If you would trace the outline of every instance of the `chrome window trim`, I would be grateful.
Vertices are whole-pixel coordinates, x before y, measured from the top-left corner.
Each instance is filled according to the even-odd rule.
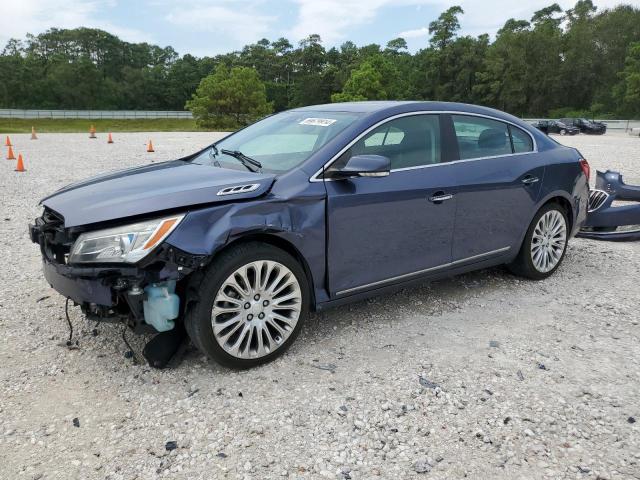
[[[479,259],[507,251],[512,248],[508,246],[494,250],[461,259],[436,266],[392,277],[367,284],[351,288],[336,292],[336,296],[339,296],[380,285],[410,277],[450,267],[473,260]]]
[[[413,112],[407,112],[388,117],[378,122],[359,134],[327,162],[309,178],[309,182],[337,181],[334,179],[323,179],[320,175],[326,170],[342,155],[357,142],[373,130],[384,124],[399,118],[410,116],[447,114],[479,117],[505,123],[514,126],[529,135],[532,140],[533,150],[528,152],[522,152],[469,159],[461,159],[448,162],[442,162],[390,170],[390,173],[394,172],[449,165],[457,163],[483,160],[518,155],[524,155],[538,153],[537,142],[532,134],[515,123],[502,119],[483,114],[458,111],[415,111]]]

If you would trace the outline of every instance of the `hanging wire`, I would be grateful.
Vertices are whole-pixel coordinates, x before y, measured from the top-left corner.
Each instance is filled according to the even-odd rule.
[[[128,349],[129,349],[128,352],[124,355],[129,354],[132,359],[132,363],[136,364],[138,363],[137,356],[134,350],[131,346],[126,337],[127,326],[125,323],[122,333],[122,337],[123,341]]]
[[[69,298],[66,298],[65,309],[65,314],[69,329],[69,337],[67,342],[66,343],[67,346],[72,346],[73,331],[73,327],[72,323],[70,319],[68,308],[69,302]]]

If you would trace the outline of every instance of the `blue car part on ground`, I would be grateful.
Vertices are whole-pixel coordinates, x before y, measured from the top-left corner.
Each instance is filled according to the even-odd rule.
[[[625,241],[640,240],[640,186],[632,186],[624,183],[622,175],[618,172],[608,170],[604,172],[597,171],[596,180],[596,188],[590,192],[589,209],[586,222],[577,236],[585,238],[613,241]],[[636,203],[615,204],[617,201],[636,202]]]

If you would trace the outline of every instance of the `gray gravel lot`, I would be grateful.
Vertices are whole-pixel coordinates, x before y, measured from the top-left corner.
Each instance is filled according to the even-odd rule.
[[[203,133],[114,134],[115,144],[107,145],[104,133],[92,141],[83,134],[43,134],[34,142],[26,135],[12,135],[16,153],[24,153],[27,173],[14,173],[14,163],[0,158],[0,258],[5,259],[0,278],[0,479],[72,479],[350,478],[513,479],[640,479],[640,243],[604,243],[573,239],[563,266],[545,282],[522,281],[499,268],[428,284],[312,316],[298,340],[283,358],[260,368],[236,373],[216,366],[191,349],[176,369],[160,371],[127,360],[119,326],[88,324],[75,308],[71,313],[80,347],[71,351],[63,346],[67,335],[62,298],[46,284],[41,275],[39,250],[27,238],[26,224],[40,213],[37,202],[43,195],[70,182],[104,171],[173,158],[207,144],[215,135]],[[594,167],[620,169],[629,181],[640,182],[640,139],[617,134],[555,138],[580,149]],[[152,137],[157,153],[146,154],[145,142]],[[142,338],[130,337],[135,349],[142,349]],[[176,449],[167,451],[167,442],[175,442]]]

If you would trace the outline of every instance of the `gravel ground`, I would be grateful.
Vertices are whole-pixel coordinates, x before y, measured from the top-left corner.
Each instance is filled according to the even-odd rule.
[[[640,397],[640,292],[638,286],[640,243],[616,244],[576,239],[571,242],[565,262],[553,278],[537,283],[517,279],[500,267],[417,287],[312,316],[288,354],[271,364],[249,371],[233,372],[210,363],[191,348],[177,368],[157,371],[126,358],[120,327],[88,324],[75,308],[70,312],[80,345],[71,351],[63,345],[68,334],[61,297],[41,278],[39,250],[27,240],[26,224],[39,214],[37,199],[63,185],[103,171],[175,157],[208,143],[214,135],[203,133],[116,134],[114,145],[75,134],[42,134],[37,142],[14,134],[15,151],[24,153],[27,173],[14,173],[14,163],[1,159],[0,255],[7,260],[0,274],[0,479],[119,479],[304,478],[559,479],[640,479]],[[581,150],[595,168],[618,168],[640,183],[640,139],[610,133],[603,137],[555,137]],[[157,153],[147,155],[144,143],[152,136]],[[141,337],[130,337],[135,350],[143,348]]]

